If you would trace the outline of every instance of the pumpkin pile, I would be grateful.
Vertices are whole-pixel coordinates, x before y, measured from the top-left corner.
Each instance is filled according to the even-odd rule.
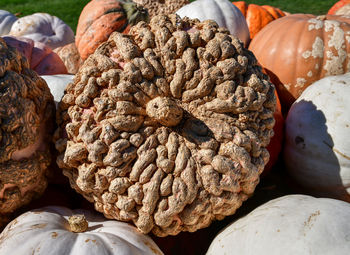
[[[278,6],[260,5],[253,1],[208,0],[156,0],[93,0],[88,2],[76,19],[78,26],[72,30],[61,18],[45,13],[36,13],[22,17],[0,9],[0,228],[0,254],[116,254],[120,255],[143,254],[241,254],[350,254],[348,217],[350,213],[350,142],[346,138],[350,125],[349,103],[350,83],[350,0],[339,0],[321,15],[287,13]]]
[[[95,202],[95,208],[110,218],[133,222],[142,233],[152,232],[158,236],[175,235],[182,231],[193,231],[207,226],[215,219],[221,219],[234,213],[241,203],[251,195],[269,158],[266,148],[273,133],[275,103],[274,88],[258,65],[253,55],[243,47],[242,43],[212,21],[201,22],[172,15],[168,16],[155,16],[149,23],[141,22],[131,28],[129,35],[114,32],[84,63],[72,83],[68,85],[59,107],[58,123],[60,127],[56,132],[56,147],[60,153],[57,162],[75,189],[91,202]]]

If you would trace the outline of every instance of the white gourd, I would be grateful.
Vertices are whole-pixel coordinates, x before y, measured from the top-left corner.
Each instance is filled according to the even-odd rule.
[[[327,198],[316,198],[304,195],[289,195],[272,200],[260,206],[244,217],[234,222],[217,235],[211,244],[206,255],[217,255],[221,254],[240,255],[308,255],[312,254],[323,255],[346,255],[350,254],[350,204],[339,200]]]
[[[193,19],[196,18],[202,21],[210,19],[216,21],[220,27],[225,27],[229,30],[231,34],[238,37],[246,46],[249,42],[250,38],[249,29],[244,16],[239,9],[228,0],[198,0],[186,5],[179,9],[176,13],[182,18],[186,16]]]
[[[7,11],[3,10],[0,10],[0,36],[7,35],[10,31],[13,24],[17,19],[17,17],[11,13]]]
[[[41,42],[47,45],[53,49],[66,45],[75,41],[74,33],[70,27],[59,18],[46,13],[34,13],[34,14],[22,17],[17,20],[12,26],[10,33],[10,35],[24,37],[32,39],[32,40]]]
[[[26,255],[30,254],[43,255],[91,255],[107,255],[111,254],[116,255],[162,255],[162,252],[149,236],[142,234],[134,227],[127,223],[114,220],[108,220],[101,216],[85,210],[71,210],[64,207],[50,206],[24,213],[9,223],[0,235],[0,254],[7,254]],[[74,229],[80,230],[82,227],[75,228],[74,225],[83,226],[87,224],[74,224],[70,225],[68,217],[73,215],[84,215],[88,224],[88,228],[83,232],[73,232]]]
[[[64,91],[66,87],[69,83],[73,81],[74,75],[68,74],[59,74],[57,75],[43,75],[41,76],[46,82],[50,90],[52,95],[54,96],[54,100],[56,104],[60,101],[64,94]]]
[[[286,127],[284,153],[284,160],[288,171],[298,184],[307,189],[310,193],[318,196],[331,197],[341,199],[350,202],[350,140],[348,136],[350,133],[350,73],[343,75],[325,77],[309,86],[291,107],[286,120]]]

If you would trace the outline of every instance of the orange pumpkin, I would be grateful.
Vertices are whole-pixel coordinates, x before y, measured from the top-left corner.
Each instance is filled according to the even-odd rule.
[[[246,19],[249,29],[251,39],[265,26],[272,21],[281,17],[285,16],[285,13],[279,9],[278,8],[267,5],[259,6],[261,5],[252,4],[248,4],[244,1],[236,1],[232,3],[242,12]]]
[[[349,4],[350,4],[350,0],[341,0],[337,2],[329,9],[328,14],[334,14],[332,15],[338,14],[339,9],[340,9]]]
[[[260,63],[266,70],[278,91],[282,105],[283,110],[287,111],[291,105],[310,84],[326,76],[342,74],[350,71],[350,62],[347,52],[350,52],[350,43],[347,39],[350,33],[350,18],[334,15],[320,16],[316,16],[304,14],[292,14],[274,21],[263,28],[252,40],[249,48],[254,54]]]
[[[84,60],[95,51],[95,50],[102,42],[106,41],[111,33],[115,31],[122,32],[128,32],[130,26],[135,24],[142,20],[148,20],[148,13],[144,8],[130,0],[119,1],[115,0],[92,0],[85,6],[80,15],[78,22],[76,36],[75,40],[80,56]]]

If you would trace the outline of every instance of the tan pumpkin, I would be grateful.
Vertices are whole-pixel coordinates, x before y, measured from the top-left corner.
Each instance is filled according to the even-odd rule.
[[[107,217],[132,222],[144,233],[152,232],[157,236],[175,235],[182,231],[193,231],[206,227],[215,219],[221,219],[232,214],[251,195],[268,160],[267,146],[273,133],[275,103],[274,88],[250,51],[243,47],[243,43],[212,20],[201,22],[187,18],[181,19],[174,15],[165,16],[161,15],[152,18],[149,24],[141,22],[131,28],[129,35],[114,33],[86,60],[73,80],[67,87],[58,108],[58,128],[55,133],[56,147],[60,154],[57,159],[58,165],[69,179],[73,188],[96,206],[96,210],[103,212]]]
[[[277,8],[272,6],[266,5],[261,6],[256,4],[248,4],[244,1],[236,1],[232,3],[237,7],[238,7],[245,17],[247,22],[250,34],[250,38],[252,39],[261,29],[269,23],[274,20],[282,17],[286,15],[285,14],[284,12]]]
[[[65,65],[67,69],[67,73],[74,74],[78,72],[80,66],[82,65],[83,61],[80,56],[76,46],[74,42],[64,46],[54,49],[54,51],[61,59]]]
[[[95,50],[102,42],[106,41],[111,33],[115,31],[122,32],[128,32],[130,25],[133,25],[142,20],[148,20],[148,12],[142,7],[138,5],[131,0],[120,1],[114,0],[92,0],[85,6],[80,15],[77,27],[75,42],[81,57],[84,60],[95,51]]]
[[[283,106],[286,111],[290,106],[310,84],[326,76],[343,74],[350,70],[350,64],[348,53],[350,50],[350,43],[348,39],[350,32],[350,17],[330,15],[317,17],[313,15],[301,14],[292,14],[276,20],[264,27],[252,40],[249,48],[257,58],[259,62],[267,71],[272,81],[276,86]]]
[[[185,5],[189,3],[189,1],[187,0],[175,0],[177,1],[171,0],[134,0],[134,2],[139,4],[143,6],[148,10],[150,17],[161,14],[170,14],[175,12],[179,9]]]
[[[44,44],[37,41],[31,40],[33,39],[10,36],[4,36],[3,38],[6,43],[12,47],[16,48],[22,55],[26,57],[30,65],[30,68],[37,72],[40,75],[67,74],[67,70],[64,64],[58,55],[50,48]]]

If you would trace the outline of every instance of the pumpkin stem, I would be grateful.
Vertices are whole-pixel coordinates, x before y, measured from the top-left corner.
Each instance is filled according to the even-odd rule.
[[[141,5],[138,4],[132,1],[127,0],[125,1],[120,1],[121,4],[127,16],[128,23],[133,26],[134,25],[141,21],[149,22],[149,15],[148,10]]]
[[[88,223],[84,215],[73,215],[69,217],[68,216],[68,221],[70,229],[71,232],[80,233],[85,232],[88,228]]]
[[[326,15],[319,15],[321,16],[317,16],[316,19],[319,20],[323,21],[327,19]]]

